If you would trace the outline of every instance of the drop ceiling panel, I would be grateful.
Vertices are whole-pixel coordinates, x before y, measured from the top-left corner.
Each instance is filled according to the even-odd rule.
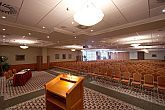
[[[150,7],[151,9],[154,8],[159,7],[165,5],[165,1],[163,0],[149,0]]]
[[[67,19],[63,22],[62,22],[55,27],[61,29],[68,31],[72,33],[73,31],[76,32],[76,30],[79,31],[76,27],[78,25],[80,25],[74,21],[73,17],[70,17]]]
[[[114,2],[121,12],[125,17],[128,21],[129,22],[131,22],[147,18],[148,16],[149,18],[148,7],[148,0],[130,0],[132,1],[128,0],[114,0]]]
[[[53,8],[57,5],[60,0],[24,0],[22,8],[21,8],[19,16],[17,22],[18,23],[32,26],[36,25],[42,18],[43,17]]]
[[[87,31],[91,33],[93,33],[98,32],[107,28],[111,27],[112,26],[105,21],[103,19],[102,21],[88,29]],[[90,31],[93,30],[93,32]]]
[[[73,11],[72,10],[68,10],[67,12],[67,8],[68,6],[65,1],[62,1],[62,2],[58,4],[59,5],[47,15],[39,24],[39,26],[44,26],[42,25],[47,26],[50,28],[51,28],[55,27],[64,22],[70,18],[72,17],[73,13]]]
[[[126,23],[126,21],[122,16],[118,10],[115,6],[110,0],[107,4],[106,8],[105,9],[104,11],[103,9],[104,17],[103,19],[108,25],[109,23],[109,27],[120,25]]]
[[[160,15],[161,14],[165,14],[161,11],[165,8],[165,4],[164,6],[157,7],[150,10],[151,15],[150,13],[151,17]]]

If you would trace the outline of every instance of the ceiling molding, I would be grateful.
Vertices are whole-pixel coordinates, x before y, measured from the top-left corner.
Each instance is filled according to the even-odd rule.
[[[38,32],[43,33],[49,34],[50,32],[47,30],[40,29],[35,27],[28,26],[20,24],[9,22],[3,21],[5,20],[0,20],[0,24],[13,27],[24,29]]]
[[[64,34],[73,35],[73,33],[69,31],[61,29],[54,27],[54,31],[59,32]],[[51,34],[53,32],[52,30]]]
[[[129,23],[122,25],[114,27],[113,27],[103,30],[92,33],[91,35],[96,36],[94,35],[103,34],[108,32],[112,32],[113,31],[122,29],[135,26],[144,24],[154,22],[161,20],[165,20],[165,14],[164,14],[154,17],[142,20],[137,21],[135,22]]]
[[[69,35],[73,35],[73,32],[72,32],[65,30],[54,27],[54,31],[53,29],[50,33],[55,32],[53,31],[58,32]],[[80,32],[76,32],[76,36],[78,36],[83,34],[88,36],[92,36],[91,33],[90,33],[83,31],[78,31]]]

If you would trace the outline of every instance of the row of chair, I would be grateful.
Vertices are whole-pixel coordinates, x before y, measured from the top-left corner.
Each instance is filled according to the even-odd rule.
[[[84,72],[94,77],[98,77],[109,78],[117,81],[123,83],[129,83],[129,84],[134,86],[138,85],[139,87],[148,88],[155,88],[155,87],[160,90],[163,90],[165,86],[161,82],[165,83],[161,80],[161,79],[165,77],[165,62],[159,61],[133,61],[115,60],[107,60],[105,61],[100,61],[82,62],[59,62],[55,64],[54,65],[61,68],[66,69],[77,72]],[[138,79],[136,82],[136,77],[139,78],[139,82]]]
[[[152,74],[148,74],[144,75],[144,79],[142,79],[142,75],[139,73],[134,73],[132,77],[130,75],[128,72],[124,72],[122,75],[122,76],[118,74],[119,75],[114,75],[116,76],[112,77],[112,79],[122,83],[125,84],[134,86],[139,87],[145,89],[155,89],[156,87],[157,91],[165,91],[165,77],[163,76],[158,76],[157,79],[156,83],[154,80],[154,76]]]

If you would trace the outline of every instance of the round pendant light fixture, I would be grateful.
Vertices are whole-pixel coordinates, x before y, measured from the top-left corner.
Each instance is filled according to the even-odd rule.
[[[94,4],[92,3],[87,3],[87,4],[83,6],[80,10],[76,12],[74,16],[74,20],[78,23],[85,26],[90,26],[94,25],[98,23],[103,19],[104,15],[102,11],[100,9],[96,8]]]

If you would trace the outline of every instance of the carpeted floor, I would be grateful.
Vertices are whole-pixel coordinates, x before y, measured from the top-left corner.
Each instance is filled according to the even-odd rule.
[[[98,92],[84,87],[84,109],[87,110],[141,110],[141,108],[139,108],[124,102],[117,99],[115,99],[113,98]],[[14,106],[12,107],[7,108],[6,110],[46,110],[45,103],[45,96],[43,95],[41,96],[28,101],[22,103]]]
[[[142,109],[151,110],[164,110],[165,106],[161,106],[148,101],[140,100],[138,99],[140,96],[136,98],[132,94],[135,96],[141,94],[135,93],[133,90],[133,93],[126,92],[124,92],[130,90],[128,89],[120,88],[120,86],[115,86],[115,84],[111,84],[111,83],[100,80],[93,81],[93,78],[86,77],[84,81],[84,109],[89,110],[134,110],[144,108]],[[0,102],[0,110],[2,109],[3,110],[7,108],[7,110],[45,110],[45,101],[43,85],[57,75],[64,72],[55,68],[52,69],[40,72],[36,71],[32,73],[33,75],[31,79],[26,83],[25,87],[18,86],[17,88],[14,88],[10,86],[5,87],[4,79],[0,77],[0,87],[1,91]],[[80,74],[69,72],[71,71],[65,71],[65,73],[69,73],[78,75],[82,75],[84,74]],[[160,96],[159,95],[160,100],[158,101],[163,101],[161,100],[162,98],[164,102],[164,97]],[[109,88],[109,86],[114,86],[114,88]],[[163,105],[164,103],[160,104]],[[127,93],[128,95],[125,94]],[[137,108],[140,107],[142,108]]]
[[[44,88],[43,84],[44,85],[47,82],[55,77],[55,76],[44,71],[33,71],[32,74],[32,78],[23,86],[15,86],[17,87],[12,86],[9,82],[6,86],[6,82],[4,77],[3,76],[0,80],[1,96],[4,96],[4,100],[6,100],[16,97],[32,92],[37,91]]]
[[[137,88],[136,89],[132,89],[127,87],[126,88],[121,85],[119,87],[119,84],[112,82],[101,79],[97,79],[97,80],[90,82],[90,83],[103,87],[116,91],[122,93],[133,96],[134,97],[148,101],[154,103],[164,106],[165,106],[165,94],[161,93],[159,93],[151,91],[144,91],[143,89],[143,91]]]

